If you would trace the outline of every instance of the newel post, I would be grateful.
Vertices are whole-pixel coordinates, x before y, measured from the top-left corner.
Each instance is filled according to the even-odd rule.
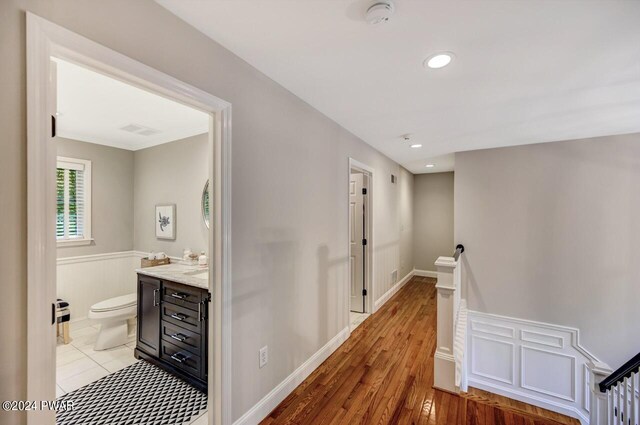
[[[588,367],[590,372],[589,375],[590,385],[589,383],[590,395],[589,409],[590,417],[590,425],[603,425],[607,424],[608,407],[607,394],[600,391],[599,384],[610,375],[613,371],[607,364],[600,362],[589,362]]]
[[[449,392],[458,393],[455,383],[455,362],[453,345],[454,343],[454,300],[456,288],[454,278],[454,271],[457,265],[456,260],[452,257],[439,257],[435,263],[437,270],[437,346],[434,358],[434,387]]]

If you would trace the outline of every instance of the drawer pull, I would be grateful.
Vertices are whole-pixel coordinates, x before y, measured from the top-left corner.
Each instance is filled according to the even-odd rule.
[[[187,339],[187,336],[184,335],[180,333],[178,333],[170,335],[170,337],[178,341],[183,342]]]
[[[177,292],[171,294],[171,297],[182,300],[188,297],[188,294],[181,293]]]
[[[175,319],[181,321],[183,321],[188,317],[184,315],[179,313],[175,313],[170,316],[171,317]]]
[[[189,357],[181,353],[176,353],[172,355],[171,354],[171,358],[176,361],[180,363],[182,363],[186,361]]]

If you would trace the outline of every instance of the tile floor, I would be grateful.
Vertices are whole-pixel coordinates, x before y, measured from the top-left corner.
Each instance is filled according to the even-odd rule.
[[[364,320],[370,316],[370,314],[366,313],[360,313],[351,311],[350,314],[350,324],[351,330],[353,330],[359,326]]]
[[[187,424],[188,425],[208,425],[207,411],[204,411],[200,416],[196,418],[192,421]]]
[[[107,375],[130,365],[136,361],[133,354],[135,346],[135,333],[131,336],[126,344],[108,350],[96,351],[93,348],[100,326],[87,319],[70,323],[70,330],[71,342],[65,345],[58,339],[56,362],[56,395],[60,396],[97,380]]]

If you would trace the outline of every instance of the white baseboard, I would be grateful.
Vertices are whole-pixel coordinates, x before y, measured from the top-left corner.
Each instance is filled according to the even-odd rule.
[[[327,358],[345,341],[349,338],[350,332],[349,326],[347,326],[284,380],[264,397],[253,407],[232,424],[235,425],[251,425],[260,423],[274,409]],[[408,282],[415,274],[415,270],[412,270],[374,303],[374,313]]]
[[[268,415],[301,383],[331,355],[342,343],[348,339],[350,333],[348,326],[343,329],[320,349],[315,353],[284,380],[264,397],[253,407],[233,423],[235,425],[253,425],[259,423]]]
[[[374,302],[374,313],[385,303],[397,292],[415,275],[415,270],[413,270],[410,272],[393,286],[384,294],[380,298]]]
[[[578,419],[584,424],[589,424],[589,375],[588,364],[599,360],[580,345],[578,329],[564,326],[472,311],[468,311],[467,348],[467,377],[469,386],[485,390],[564,414]]]
[[[424,270],[420,270],[414,269],[414,272],[415,276],[437,278],[437,272],[433,271]]]

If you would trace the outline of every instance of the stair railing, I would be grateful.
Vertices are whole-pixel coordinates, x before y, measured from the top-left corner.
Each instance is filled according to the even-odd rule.
[[[593,382],[592,391],[592,407],[590,421],[590,425],[640,425],[640,353],[607,376],[606,369],[597,364],[591,365]]]
[[[462,255],[465,246],[458,244],[452,257],[439,257],[435,263],[437,270],[437,282],[436,286],[437,292],[437,345],[434,360],[434,387],[454,393],[467,390],[465,365],[466,339],[466,303],[462,296],[461,286],[462,282]]]

